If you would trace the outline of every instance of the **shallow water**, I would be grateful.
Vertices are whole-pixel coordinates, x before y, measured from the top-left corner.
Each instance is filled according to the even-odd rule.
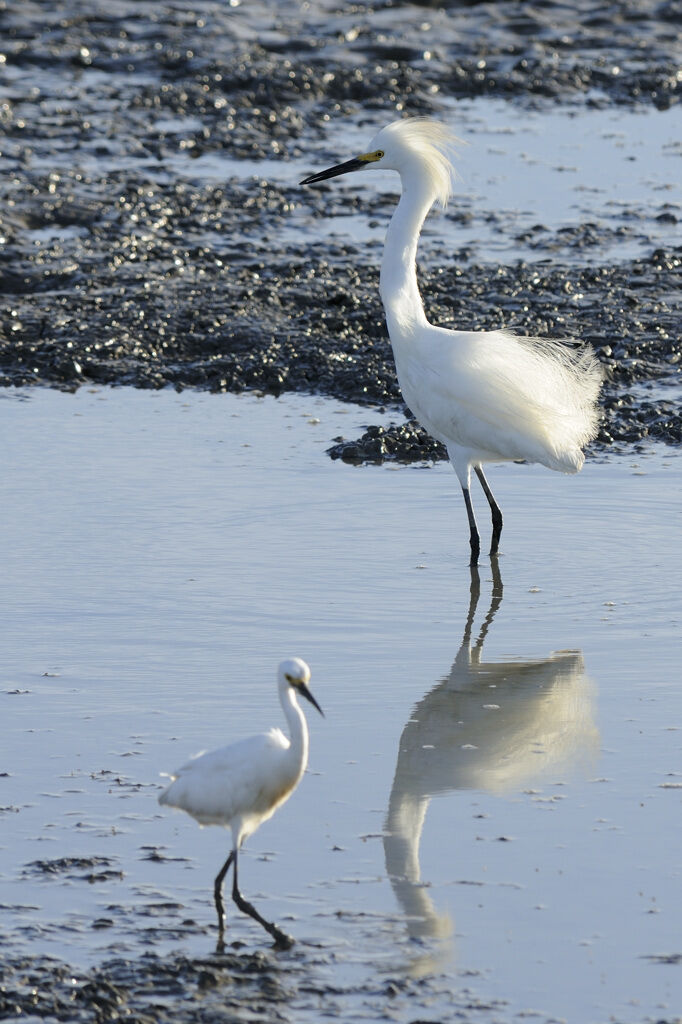
[[[290,803],[249,842],[242,864],[241,885],[263,912],[295,934],[299,986],[290,1006],[297,1020],[320,1019],[305,984],[336,986],[327,1008],[343,1019],[414,1019],[418,1008],[439,1020],[455,1005],[493,1007],[496,1021],[533,1009],[544,1019],[640,1021],[678,1013],[682,991],[679,964],[660,960],[679,953],[680,773],[679,647],[682,563],[679,547],[680,457],[655,447],[635,458],[589,460],[582,474],[569,479],[535,467],[491,466],[490,478],[507,517],[499,579],[481,565],[479,601],[468,566],[465,516],[450,468],[356,468],[326,458],[331,439],[381,419],[378,412],[315,399],[82,389],[74,395],[42,390],[2,392],[0,408],[7,444],[2,477],[2,602],[6,631],[0,691],[6,735],[0,766],[0,903],[5,952],[50,953],[75,965],[152,950],[204,954],[215,948],[212,878],[226,853],[228,835],[157,807],[159,776],[194,752],[280,722],[274,682],[276,663],[293,652],[309,661],[325,720],[312,713],[310,769]],[[267,949],[267,937],[254,922],[230,913],[229,938]],[[409,994],[388,982],[421,978]],[[102,857],[93,867],[59,859]],[[471,646],[461,643],[474,610]]]

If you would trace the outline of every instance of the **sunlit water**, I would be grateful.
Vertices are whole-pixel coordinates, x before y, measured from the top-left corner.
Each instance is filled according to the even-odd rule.
[[[228,835],[157,807],[160,775],[196,751],[283,722],[274,687],[277,661],[294,653],[309,661],[325,720],[311,713],[311,767],[291,801],[247,844],[239,881],[261,911],[294,933],[314,975],[336,985],[374,991],[381,980],[410,974],[435,979],[428,1019],[446,1019],[453,995],[467,988],[480,999],[499,1002],[496,1021],[533,1009],[544,1019],[643,1021],[671,1016],[682,1003],[680,965],[656,959],[680,953],[680,737],[679,651],[682,563],[679,541],[680,457],[668,449],[589,463],[574,479],[527,466],[491,467],[490,478],[506,517],[499,581],[482,560],[479,599],[469,571],[465,512],[451,468],[355,468],[330,461],[324,451],[340,433],[352,437],[379,413],[303,396],[278,399],[117,389],[64,394],[38,390],[0,393],[3,434],[1,585],[4,637],[0,692],[4,738],[0,758],[0,902],[5,951],[48,952],[77,965],[151,949],[206,953],[215,945],[212,879],[227,853]],[[35,872],[32,861],[94,855],[110,859],[101,881]],[[376,1019],[377,1004],[347,991],[334,1008],[338,1019]],[[266,949],[269,936],[229,907],[229,937]],[[389,1005],[396,1020],[415,1020],[414,1007],[398,993]]]

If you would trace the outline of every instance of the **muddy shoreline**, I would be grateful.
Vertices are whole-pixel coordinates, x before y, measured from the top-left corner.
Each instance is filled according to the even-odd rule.
[[[256,194],[239,186],[193,189],[178,184],[159,193],[140,182],[132,189],[129,179],[113,211],[104,196],[79,206],[82,183],[62,175],[52,189],[49,178],[38,181],[23,210],[15,202],[11,215],[36,229],[60,233],[59,239],[27,250],[20,227],[10,228],[0,270],[0,291],[6,300],[0,318],[0,382],[5,386],[45,385],[71,389],[89,383],[155,388],[200,388],[214,391],[313,392],[343,400],[403,410],[378,294],[378,262],[368,266],[355,245],[293,247],[269,256],[229,244],[245,206],[265,232],[274,229],[288,207],[303,200],[295,191],[259,184]],[[604,417],[598,441],[604,446],[653,438],[673,445],[682,442],[682,422],[672,386],[669,400],[662,386],[653,398],[641,384],[678,384],[682,342],[679,331],[679,285],[682,251],[657,249],[648,257],[623,264],[577,266],[562,262],[491,265],[452,259],[436,249],[420,269],[427,310],[433,322],[484,329],[506,326],[523,333],[582,339],[594,346],[605,368]],[[419,453],[414,453],[409,430],[389,454],[410,462],[412,458],[442,457],[441,447],[421,436]],[[193,225],[210,218],[217,239],[210,249],[197,237]],[[372,460],[383,453],[375,448],[365,454]],[[157,227],[161,205],[165,229]]]
[[[0,957],[0,1020],[48,1020],[88,1024],[121,1019],[137,1024],[172,1022],[226,1024],[243,1020],[259,1024],[293,1020],[296,1007],[342,1020],[344,1000],[361,994],[364,1011],[359,1019],[393,1019],[408,1007],[408,1014],[431,1013],[430,1007],[443,992],[442,979],[381,975],[362,994],[352,986],[325,983],[322,977],[331,966],[327,956],[313,949],[302,952],[300,946],[288,953],[248,952],[237,947],[200,957],[148,953],[134,960],[113,957],[93,969],[77,970],[52,957]],[[484,1015],[504,1010],[503,1001],[482,999],[464,985],[460,993],[451,993],[448,1001],[458,1020],[465,1022],[486,1019]]]
[[[665,109],[679,100],[680,82],[674,59],[681,39],[672,4],[618,5],[597,15],[587,3],[570,15],[559,5],[517,8],[507,18],[493,5],[449,5],[441,12],[412,6],[380,4],[366,12],[332,20],[324,5],[304,19],[285,4],[274,17],[257,5],[244,12],[208,3],[169,8],[160,19],[154,5],[85,3],[75,12],[62,5],[4,2],[0,11],[5,42],[0,199],[0,384],[73,388],[93,383],[153,388],[311,392],[402,411],[377,288],[380,248],[314,240],[315,222],[335,210],[382,217],[391,209],[391,196],[373,202],[329,188],[303,190],[266,175],[212,186],[170,171],[173,156],[227,153],[233,158],[311,165],[310,140],[323,138],[331,117],[345,119],[364,109],[369,124],[401,109],[438,116],[445,100],[494,94],[519,104],[553,102],[596,105],[634,103]],[[630,444],[653,438],[674,445],[682,441],[677,392],[647,385],[680,381],[679,285],[682,248],[652,248],[648,256],[616,263],[593,258],[605,237],[634,230],[625,216],[619,225],[586,223],[556,233],[539,224],[524,241],[542,258],[536,264],[512,258],[500,264],[481,262],[472,253],[432,247],[421,254],[421,277],[428,315],[436,322],[481,329],[505,326],[527,333],[580,338],[594,345],[607,371],[599,445]],[[333,453],[354,461],[443,457],[442,449],[413,427],[395,427],[387,441],[353,439]],[[674,201],[655,214],[674,223],[682,216]],[[292,240],[291,225],[307,225],[308,242]],[[403,45],[408,35],[423,49]]]
[[[491,96],[528,110],[556,104],[580,109],[639,107],[663,113],[679,103],[682,90],[680,4],[665,2],[591,4],[391,3],[339,10],[334,5],[252,4],[132,2],[0,0],[0,386],[72,389],[93,385],[319,394],[366,405],[368,428],[361,438],[329,438],[331,457],[359,463],[443,458],[444,451],[413,424],[372,426],[372,409],[403,411],[378,293],[379,246],[320,238],[323,219],[338,211],[384,220],[394,201],[326,188],[302,190],[294,183],[319,163],[344,157],[328,146],[330,122],[365,124],[368,132],[404,112],[450,117],[453,102]],[[425,246],[419,269],[428,316],[436,323],[475,329],[509,327],[524,333],[583,339],[593,345],[604,366],[603,418],[596,451],[630,451],[651,441],[682,444],[680,293],[682,246],[645,244],[654,218],[675,226],[682,217],[678,195],[656,209],[625,211],[617,222],[584,222],[557,231],[541,223],[517,242],[533,248],[536,262],[513,256],[493,263],[442,242]],[[199,959],[182,956],[117,958],[78,972],[59,960],[4,951],[0,959],[0,1019],[91,1021],[266,1021],[291,1019],[291,990],[342,1007],[349,994],[314,981],[314,955],[299,947],[285,957],[236,949]],[[413,1018],[428,1008],[436,978],[416,982],[381,978],[361,992],[367,1014],[391,1016],[394,996],[405,995]],[[268,161],[268,167],[211,184],[190,173],[193,160],[226,153],[233,161]],[[622,260],[602,259],[601,246],[635,234],[644,239],[644,255]],[[499,1010],[464,996],[452,998],[459,1020]],[[452,210],[450,220],[469,219],[481,213]],[[297,171],[279,177],[271,162]]]

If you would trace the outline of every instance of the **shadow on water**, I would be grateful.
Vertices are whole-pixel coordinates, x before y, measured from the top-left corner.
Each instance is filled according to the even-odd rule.
[[[421,879],[419,849],[427,810],[432,797],[456,790],[481,790],[498,796],[542,779],[545,775],[597,757],[599,734],[593,719],[594,690],[586,674],[582,652],[574,650],[553,652],[546,658],[528,660],[482,661],[483,644],[504,596],[498,561],[493,558],[493,577],[490,604],[475,642],[471,640],[481,589],[478,568],[471,567],[470,600],[461,644],[449,673],[415,705],[401,735],[384,831],[385,866],[395,894],[405,916],[409,938],[450,940],[454,928],[448,915],[439,913]]]

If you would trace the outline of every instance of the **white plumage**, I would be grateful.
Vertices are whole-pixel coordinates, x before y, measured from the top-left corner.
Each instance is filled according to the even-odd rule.
[[[291,745],[280,729],[274,727],[270,732],[251,737],[214,751],[199,754],[169,776],[174,780],[159,798],[160,803],[185,810],[202,825],[230,826],[244,841],[263,822],[268,819],[296,785],[304,766]],[[303,763],[307,758],[307,750],[303,757]]]
[[[491,461],[522,460],[537,462],[553,470],[575,474],[584,464],[583,446],[597,434],[597,400],[603,373],[590,346],[576,348],[563,342],[519,336],[505,330],[482,332],[450,330],[428,323],[417,284],[416,255],[419,234],[426,215],[436,200],[444,206],[453,190],[455,138],[444,125],[423,117],[393,122],[375,135],[367,153],[304,179],[303,184],[316,183],[349,171],[372,168],[397,170],[401,178],[402,194],[388,229],[381,268],[380,290],[402,395],[414,415],[429,433],[445,445],[463,491],[470,527],[471,565],[477,564],[480,542],[470,497],[470,469],[475,469],[490,505],[493,524],[491,555],[497,552],[503,517],[483,474],[482,463]]]
[[[277,728],[207,753],[199,754],[170,775],[171,783],[159,796],[159,803],[186,811],[202,825],[218,825],[230,828],[232,833],[232,849],[214,883],[214,896],[221,938],[224,928],[224,907],[222,899],[222,884],[229,867],[233,865],[233,899],[241,910],[258,920],[270,933],[280,946],[289,946],[293,940],[274,925],[268,922],[245,900],[238,889],[237,874],[238,851],[245,840],[285,802],[299,783],[308,761],[308,731],[305,716],[297,701],[297,694],[302,695],[323,714],[308,687],[311,672],[303,660],[295,658],[281,662],[278,671],[278,693],[290,730],[289,739]]]

